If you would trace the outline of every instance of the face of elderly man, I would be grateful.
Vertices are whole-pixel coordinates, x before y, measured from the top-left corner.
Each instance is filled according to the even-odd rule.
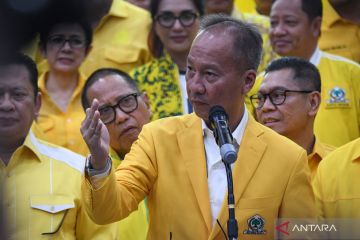
[[[127,113],[120,109],[119,106],[125,106],[130,104],[134,99],[130,95],[138,92],[129,85],[123,78],[122,76],[115,74],[111,74],[96,81],[87,91],[88,101],[92,102],[95,97],[99,102],[99,110],[101,115],[106,107],[107,111],[111,111],[115,110],[115,118],[111,122],[106,124],[110,137],[110,146],[122,157],[129,152],[132,144],[137,138],[144,124],[148,123],[150,120],[151,113],[149,108],[147,94],[139,94],[135,98],[137,102],[137,107],[132,112]],[[114,106],[113,110],[110,106]]]
[[[225,31],[220,27],[215,26],[210,30],[200,33],[194,41],[188,57],[188,64],[186,76],[187,86],[187,92],[196,114],[207,122],[209,111],[213,105],[219,105],[223,107],[229,116],[229,121],[230,129],[234,130],[241,120],[244,109],[244,97],[252,87],[256,73],[256,70],[244,70],[235,59],[233,48],[232,49],[234,39],[230,36],[229,31]]]
[[[10,65],[0,66],[0,141],[5,144],[1,145],[6,147],[6,143],[10,145],[15,144],[19,147],[27,135],[33,121],[36,117],[38,115],[41,104],[40,95],[34,96],[34,88],[30,81],[30,74],[26,67],[18,64],[14,64]]]

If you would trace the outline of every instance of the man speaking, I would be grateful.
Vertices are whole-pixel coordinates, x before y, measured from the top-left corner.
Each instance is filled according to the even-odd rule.
[[[195,114],[162,119],[145,125],[124,161],[114,173],[111,169],[111,161],[108,156],[109,134],[103,123],[99,118],[98,101],[94,99],[80,130],[91,152],[87,166],[87,172],[82,189],[89,215],[98,225],[120,220],[136,209],[140,201],[147,197],[149,212],[149,222],[148,239],[225,239],[228,217],[226,172],[209,120],[209,111],[213,106],[218,105],[224,108],[229,118],[228,125],[234,139],[239,146],[237,160],[231,164],[234,185],[235,207],[235,214],[238,224],[239,238],[248,239],[274,239],[274,223],[277,218],[310,218],[315,216],[314,196],[311,187],[306,152],[286,138],[259,124],[249,115],[244,106],[244,97],[253,86],[261,54],[261,37],[257,30],[250,25],[234,19],[220,15],[214,15],[203,19],[200,30],[192,45],[188,58],[186,77],[188,95],[194,108]]]

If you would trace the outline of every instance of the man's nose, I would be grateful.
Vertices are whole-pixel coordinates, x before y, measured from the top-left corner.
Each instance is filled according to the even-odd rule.
[[[124,112],[118,107],[116,107],[115,114],[115,119],[116,123],[120,123],[124,122],[129,118],[129,114]]]
[[[14,109],[14,103],[13,103],[9,94],[6,94],[0,97],[0,109],[3,111],[9,111],[13,109]]]

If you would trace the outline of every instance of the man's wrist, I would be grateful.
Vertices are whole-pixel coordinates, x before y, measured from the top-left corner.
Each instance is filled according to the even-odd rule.
[[[107,158],[105,167],[104,167],[101,169],[95,169],[92,164],[91,161],[91,155],[89,155],[86,159],[86,163],[85,167],[86,175],[87,173],[90,177],[98,175],[102,175],[106,174],[111,171],[112,163],[111,158],[108,156]]]

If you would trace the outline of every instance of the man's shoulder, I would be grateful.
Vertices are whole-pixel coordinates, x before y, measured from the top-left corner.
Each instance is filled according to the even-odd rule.
[[[322,70],[321,65],[326,62],[334,67],[342,68],[342,69],[347,67],[351,68],[360,69],[360,65],[354,61],[351,60],[347,58],[337,55],[325,52],[322,52],[319,67],[320,72]]]
[[[323,168],[327,168],[332,169],[337,168],[338,170],[340,166],[350,165],[348,164],[355,160],[360,160],[360,138],[358,138],[336,149],[330,153],[325,157],[321,163],[323,166]]]
[[[258,142],[266,145],[266,151],[272,153],[270,154],[275,154],[280,157],[282,156],[284,157],[289,156],[300,155],[306,151],[294,142],[287,138],[279,134],[273,130],[259,123],[252,119],[248,126],[248,131],[250,131],[252,135],[256,137]],[[255,148],[257,146],[252,146]],[[243,140],[246,141],[246,139]]]
[[[43,159],[49,159],[64,163],[66,165],[72,169],[77,171],[81,173],[83,173],[85,165],[85,157],[81,155],[59,146],[43,140],[35,138],[35,135],[32,140],[33,144]]]

